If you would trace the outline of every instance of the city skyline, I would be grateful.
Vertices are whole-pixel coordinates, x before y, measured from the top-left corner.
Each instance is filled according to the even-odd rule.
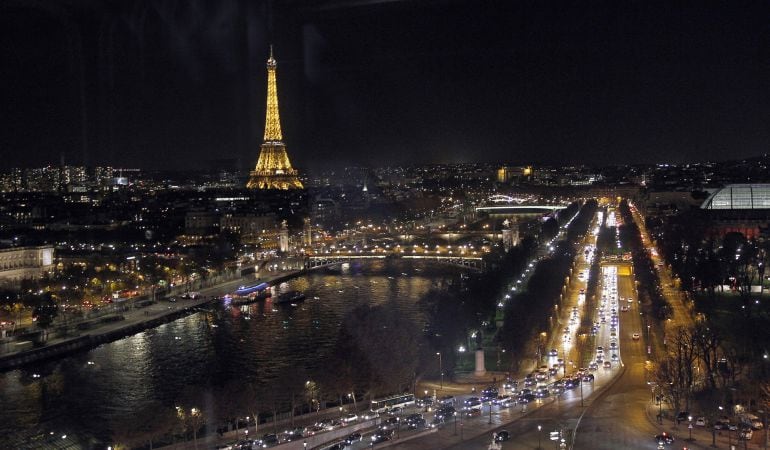
[[[42,165],[64,159],[67,164],[108,165],[169,169],[203,168],[212,156],[239,160],[242,169],[251,166],[258,153],[264,115],[264,62],[270,41],[277,47],[284,126],[296,167],[342,164],[429,163],[495,161],[598,164],[700,161],[763,154],[770,138],[762,122],[770,106],[761,88],[767,74],[765,38],[765,5],[737,8],[727,5],[673,7],[659,2],[619,7],[607,4],[587,8],[550,3],[538,5],[452,1],[418,2],[315,2],[298,0],[276,4],[271,12],[265,3],[227,2],[186,4],[176,11],[166,2],[93,3],[73,1],[4,6],[2,57],[8,89],[4,95],[10,119],[0,141],[6,155],[2,167]]]

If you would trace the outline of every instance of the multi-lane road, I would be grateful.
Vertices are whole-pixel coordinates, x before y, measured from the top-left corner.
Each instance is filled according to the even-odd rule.
[[[688,428],[672,429],[672,423],[658,424],[656,420],[657,406],[653,405],[653,387],[649,383],[649,339],[654,338],[645,327],[637,299],[633,273],[630,263],[615,261],[602,261],[600,290],[592,311],[587,308],[582,290],[586,287],[596,237],[589,234],[581,245],[579,257],[565,293],[565,300],[559,309],[558,324],[545,342],[545,355],[539,363],[550,367],[563,361],[557,377],[552,377],[547,382],[552,395],[526,405],[518,404],[510,407],[484,406],[480,416],[451,420],[424,436],[402,442],[391,442],[390,447],[402,449],[446,448],[467,449],[488,449],[493,433],[505,429],[511,434],[512,439],[501,443],[502,449],[568,448],[581,449],[656,449],[659,445],[653,437],[663,431],[673,432],[678,441],[668,449],[705,448],[711,441],[704,439],[686,443],[682,438],[687,436]],[[568,390],[553,396],[554,381],[559,377],[572,375],[588,360],[598,363],[598,368],[585,371],[595,376],[594,382],[584,381],[580,387]],[[585,314],[589,314],[596,328],[594,337],[578,336],[577,332]],[[679,298],[672,299],[676,321],[687,323],[690,314]],[[466,392],[457,396],[458,407],[473,394]],[[645,245],[652,245],[641,225]],[[605,369],[603,361],[609,361],[611,366]],[[584,258],[584,250],[589,250],[588,258]],[[600,355],[597,351],[598,346],[604,347]],[[551,355],[551,349],[556,350],[556,355]],[[518,389],[523,387],[521,380]]]

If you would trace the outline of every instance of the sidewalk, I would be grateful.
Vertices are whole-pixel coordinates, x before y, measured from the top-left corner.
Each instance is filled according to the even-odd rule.
[[[73,352],[87,349],[99,344],[112,341],[128,335],[137,333],[191,313],[211,302],[217,297],[233,290],[245,282],[251,282],[254,278],[241,277],[200,289],[200,299],[191,300],[180,299],[173,303],[162,300],[145,307],[138,307],[134,305],[125,305],[128,309],[115,311],[88,322],[94,326],[83,330],[72,324],[72,328],[66,324],[64,334],[59,330],[55,333],[51,331],[44,345],[36,345],[31,341],[14,341],[8,340],[0,345],[0,370],[10,369],[32,362],[64,356]],[[260,279],[269,282],[280,279],[284,279],[298,275],[300,271],[292,270],[270,273]],[[115,318],[116,320],[100,321],[105,318]]]

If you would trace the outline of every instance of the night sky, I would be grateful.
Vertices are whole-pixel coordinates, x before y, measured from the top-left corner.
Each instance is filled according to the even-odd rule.
[[[766,153],[770,143],[770,2],[650,1],[568,2],[528,1],[275,0],[273,7],[261,0],[104,0],[10,0],[0,4],[0,99],[1,105],[0,168],[64,163],[169,169],[214,167],[231,158],[246,169],[256,163],[264,125],[265,63],[271,41],[278,61],[278,86],[284,137],[294,166],[311,169],[337,164],[379,165],[401,163],[503,161],[515,163],[574,163],[597,164],[723,160]]]

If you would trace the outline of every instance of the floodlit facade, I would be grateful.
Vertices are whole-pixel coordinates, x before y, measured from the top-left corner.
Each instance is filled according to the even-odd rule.
[[[726,186],[711,194],[701,206],[702,209],[726,210],[765,209],[770,209],[770,184],[732,184]]]

